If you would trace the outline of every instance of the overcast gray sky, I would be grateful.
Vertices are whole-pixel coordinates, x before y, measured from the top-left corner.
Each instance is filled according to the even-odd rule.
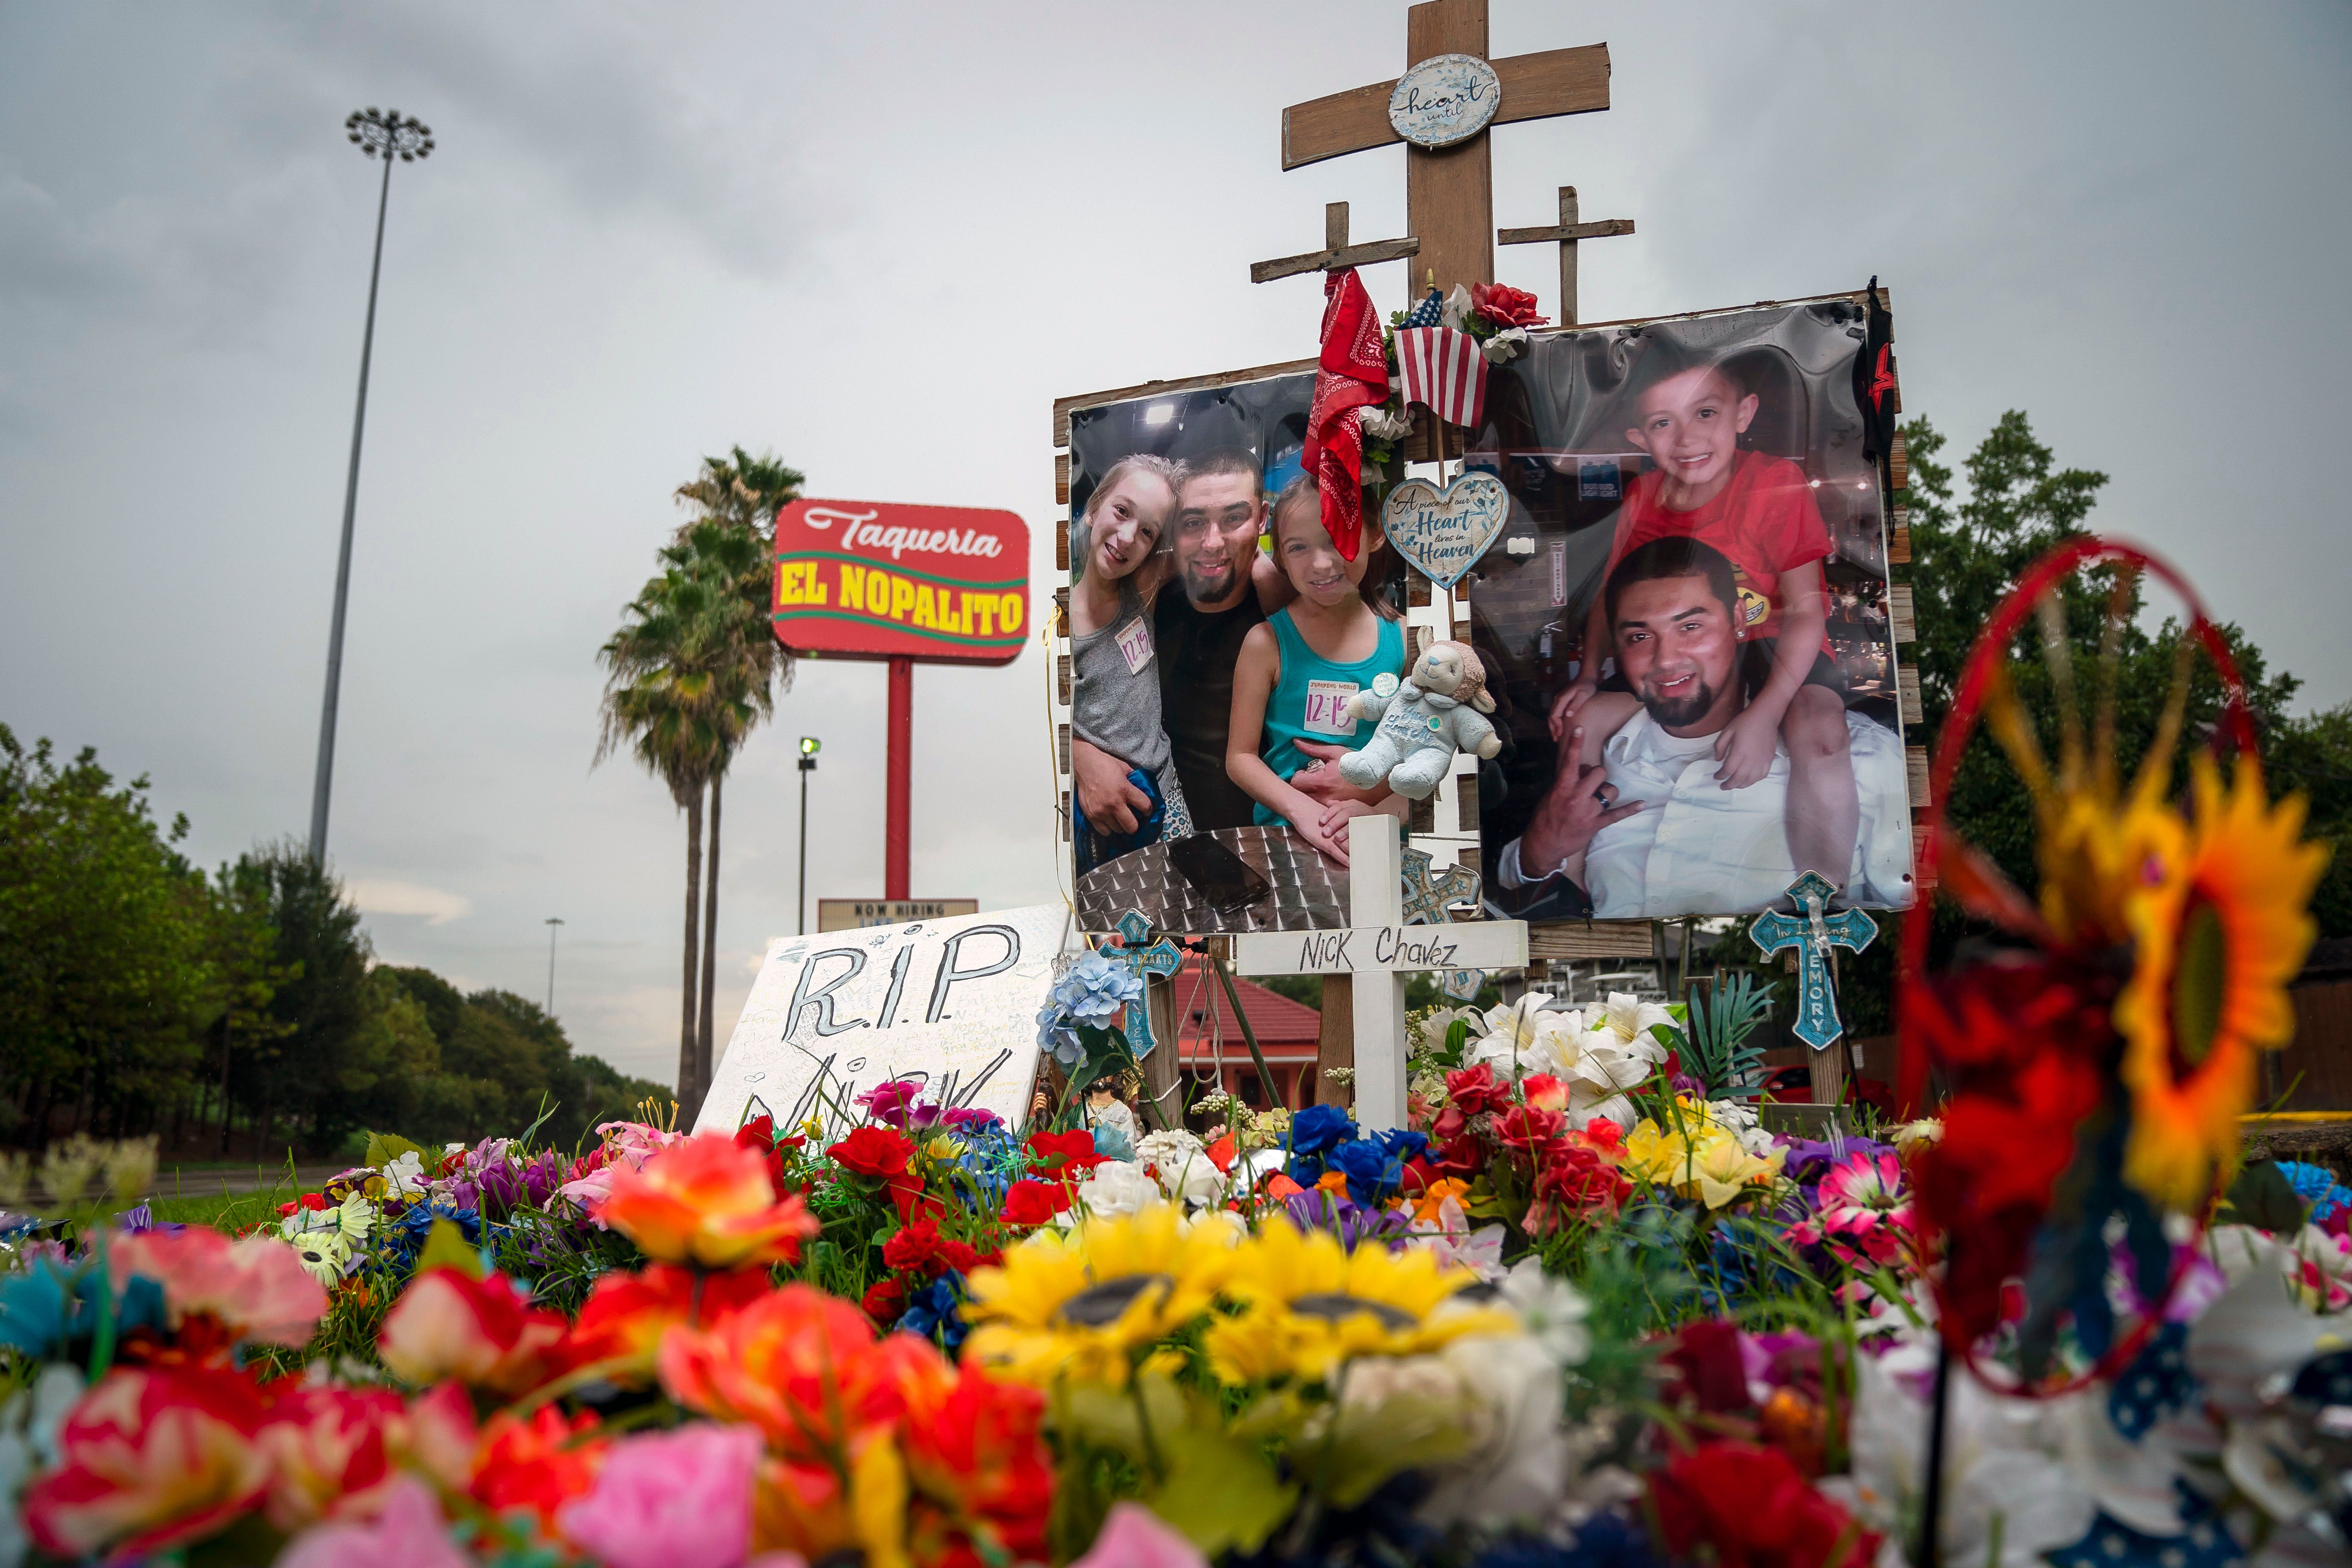
[[[394,174],[354,567],[331,847],[384,958],[540,995],[549,915],[565,919],[556,1005],[574,1040],[628,1069],[667,1079],[675,1061],[683,822],[657,784],[624,760],[593,771],[599,646],[677,518],[667,498],[707,451],[773,447],[824,495],[1017,509],[1048,562],[1054,396],[1311,353],[1320,300],[1312,277],[1253,288],[1245,263],[1315,245],[1326,200],[1350,200],[1359,238],[1404,232],[1402,150],[1279,171],[1280,106],[1395,75],[1402,62],[1402,4],[384,5],[25,4],[0,3],[0,721],[153,778],[159,806],[190,815],[202,861],[305,828],[376,183],[340,126],[352,108],[395,105],[431,122],[441,150]],[[1638,235],[1583,247],[1583,316],[1597,321],[1856,288],[1874,272],[1894,290],[1905,405],[1968,446],[2006,408],[2025,408],[2063,460],[2115,476],[2095,521],[2168,551],[2325,706],[2352,699],[2343,537],[2352,228],[2352,6],[2309,4],[1572,5],[1494,0],[1494,54],[1608,41],[1615,108],[1495,132],[1497,223],[1550,223],[1556,185],[1578,184],[1587,217],[1634,217]],[[728,796],[720,965],[723,1025],[794,909],[797,734],[825,741],[812,801],[810,895],[879,895],[884,677],[880,666],[812,666],[738,765]],[[1004,906],[1055,899],[1043,658],[1034,650],[1003,671],[919,670],[912,891]],[[1549,247],[1503,251],[1500,279],[1554,297]],[[1403,300],[1401,264],[1367,274],[1383,309]]]

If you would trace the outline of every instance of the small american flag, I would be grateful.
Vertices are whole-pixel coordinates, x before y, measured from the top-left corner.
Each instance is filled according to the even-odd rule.
[[[1432,287],[1424,297],[1405,317],[1400,324],[1402,328],[1420,328],[1439,325],[1442,320],[1443,301],[1438,290]]]
[[[1481,422],[1489,366],[1476,342],[1465,332],[1440,326],[1400,328],[1394,335],[1405,403],[1421,402],[1441,419],[1454,425],[1476,427]]]

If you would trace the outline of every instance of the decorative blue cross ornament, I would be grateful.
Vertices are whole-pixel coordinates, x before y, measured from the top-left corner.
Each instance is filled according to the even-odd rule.
[[[1860,910],[1848,910],[1825,918],[1824,908],[1836,888],[1818,873],[1808,870],[1786,889],[1803,913],[1794,916],[1770,911],[1758,917],[1750,927],[1751,939],[1766,957],[1794,947],[1799,956],[1798,1018],[1792,1031],[1814,1051],[1825,1049],[1845,1032],[1837,1012],[1828,964],[1829,949],[1835,945],[1860,953],[1878,934],[1874,922]]]
[[[1164,937],[1146,946],[1151,927],[1141,912],[1130,910],[1121,915],[1115,924],[1120,945],[1098,950],[1106,959],[1123,967],[1145,983],[1145,990],[1125,1004],[1122,1029],[1131,1053],[1139,1061],[1150,1052],[1155,1044],[1149,1019],[1149,978],[1173,974],[1181,967],[1183,950]]]
[[[1476,871],[1458,864],[1433,878],[1431,855],[1426,851],[1407,848],[1402,852],[1402,923],[1452,923],[1452,905],[1465,904],[1477,907],[1482,879]],[[1474,969],[1444,971],[1440,979],[1440,990],[1451,999],[1465,1003],[1474,1000],[1486,983],[1486,971]]]

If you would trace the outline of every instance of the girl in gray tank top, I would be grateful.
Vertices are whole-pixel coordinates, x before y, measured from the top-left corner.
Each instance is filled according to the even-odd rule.
[[[1072,732],[1150,776],[1164,807],[1160,840],[1190,836],[1192,828],[1162,723],[1160,682],[1149,606],[1139,580],[1156,589],[1166,574],[1166,553],[1158,550],[1172,517],[1181,470],[1163,458],[1133,456],[1114,465],[1088,499],[1083,539],[1083,563],[1072,596]],[[1116,607],[1108,602],[1115,584]]]

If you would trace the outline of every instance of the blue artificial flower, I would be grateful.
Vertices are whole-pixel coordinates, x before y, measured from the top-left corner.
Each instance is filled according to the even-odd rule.
[[[1423,1132],[1408,1129],[1395,1129],[1378,1132],[1373,1135],[1389,1156],[1402,1163],[1408,1163],[1423,1155],[1428,1147],[1428,1136]]]
[[[96,1332],[101,1291],[106,1289],[107,1274],[93,1265],[75,1273],[45,1258],[28,1268],[0,1279],[0,1343],[37,1360],[67,1355],[77,1342],[88,1342]],[[168,1326],[163,1286],[145,1275],[132,1275],[112,1309],[117,1339],[141,1327],[164,1333]]]
[[[1080,955],[1052,988],[1052,1001],[1063,1013],[1080,1022],[1107,1027],[1123,1014],[1126,1004],[1140,997],[1144,987],[1139,975],[1091,952]]]
[[[1136,1161],[1137,1155],[1132,1143],[1125,1132],[1115,1127],[1105,1125],[1092,1129],[1096,1152],[1108,1159],[1130,1163]]]
[[[1356,1135],[1356,1128],[1345,1110],[1336,1106],[1316,1105],[1298,1112],[1291,1123],[1291,1149],[1295,1155],[1317,1156]]]
[[[1359,1139],[1339,1145],[1328,1156],[1328,1167],[1340,1171],[1347,1178],[1350,1195],[1360,1204],[1373,1205],[1400,1189],[1402,1177],[1402,1164],[1373,1139]]]
[[[1039,1049],[1050,1055],[1066,1068],[1074,1068],[1087,1056],[1086,1048],[1057,1001],[1050,998],[1036,1015],[1037,1032],[1036,1042]]]
[[[951,1355],[959,1350],[970,1329],[960,1313],[963,1277],[950,1269],[910,1298],[894,1329],[937,1342]]]
[[[2278,1168],[2296,1194],[2311,1205],[2309,1221],[2321,1225],[2352,1203],[2352,1190],[2336,1182],[2333,1173],[2324,1167],[2303,1162],[2283,1161],[2278,1163]]]

